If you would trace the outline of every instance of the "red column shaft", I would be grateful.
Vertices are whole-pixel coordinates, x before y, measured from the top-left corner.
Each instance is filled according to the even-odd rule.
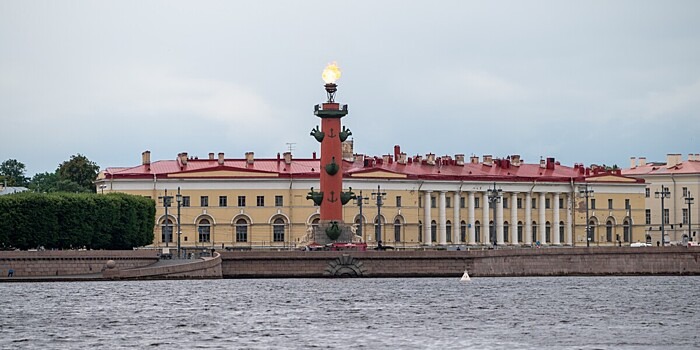
[[[342,204],[340,199],[340,195],[342,191],[342,179],[343,175],[342,160],[342,146],[339,138],[339,134],[341,127],[341,122],[340,118],[322,118],[321,129],[326,134],[321,144],[321,151],[320,188],[324,193],[324,199],[320,208],[320,220],[333,220],[342,221]],[[332,163],[334,159],[339,168],[338,172],[333,175],[329,175],[326,171],[325,166]]]

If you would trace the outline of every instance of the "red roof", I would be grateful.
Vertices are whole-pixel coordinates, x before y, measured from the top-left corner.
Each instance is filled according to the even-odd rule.
[[[700,161],[693,161],[685,161],[674,166],[668,167],[666,163],[648,163],[644,165],[633,168],[625,169],[622,172],[623,175],[632,177],[649,175],[653,176],[672,175],[670,174],[678,175],[685,174],[683,175],[696,174],[700,175]]]
[[[586,177],[597,177],[604,175],[623,177],[619,172],[591,171],[580,166],[570,167],[557,164],[550,158],[545,165],[522,163],[518,166],[513,165],[507,160],[494,159],[490,166],[483,163],[465,163],[461,165],[449,157],[436,159],[432,166],[424,160],[412,159],[404,165],[392,160],[386,162],[380,157],[366,157],[363,162],[359,156],[356,162],[343,161],[344,176],[349,178],[357,175],[379,171],[406,175],[407,179],[485,181],[542,181],[555,182],[584,181]],[[293,159],[290,164],[286,164],[284,159],[256,159],[249,165],[245,159],[225,159],[223,164],[219,164],[218,159],[188,159],[185,166],[178,160],[163,160],[154,162],[149,165],[140,165],[133,167],[110,167],[104,171],[106,178],[165,178],[178,174],[218,171],[227,171],[259,173],[261,177],[268,177],[274,173],[276,177],[319,178],[320,159]],[[254,178],[256,174],[247,174],[246,178]],[[210,178],[219,178],[222,176],[213,176]],[[365,176],[371,178],[371,173]]]

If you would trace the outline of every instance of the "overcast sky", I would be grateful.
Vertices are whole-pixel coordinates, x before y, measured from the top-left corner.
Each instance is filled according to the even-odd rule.
[[[541,157],[554,157],[565,165],[577,163],[629,166],[629,156],[645,156],[650,160],[665,160],[666,153],[700,153],[700,1],[556,1],[0,1],[0,162],[13,157],[27,165],[27,175],[53,170],[73,154],[81,153],[102,167],[140,165],[142,151],[151,150],[153,160],[174,159],[180,151],[204,158],[211,151],[239,159],[252,150],[256,157],[274,157],[294,142],[294,157],[308,157],[320,147],[308,132],[321,121],[313,115],[313,106],[325,100],[321,72],[326,64],[335,60],[343,71],[336,100],[349,105],[350,114],[342,120],[353,132],[356,152],[373,155],[389,154],[398,143],[407,154],[521,155],[526,162],[538,162]]]

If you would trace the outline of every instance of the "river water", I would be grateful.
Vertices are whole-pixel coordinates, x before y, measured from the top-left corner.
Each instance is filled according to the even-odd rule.
[[[284,279],[13,283],[0,283],[0,349],[137,349],[160,348],[197,349],[506,349],[700,349],[700,307],[693,303],[700,295],[700,277],[691,277],[551,277],[529,278],[473,278],[471,282],[463,283],[457,278],[387,279]]]

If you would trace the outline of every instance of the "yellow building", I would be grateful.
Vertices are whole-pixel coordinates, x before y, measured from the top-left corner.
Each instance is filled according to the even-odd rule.
[[[645,233],[654,244],[662,241],[661,236],[663,228],[665,244],[683,242],[684,238],[697,242],[700,238],[698,234],[700,226],[700,210],[697,205],[700,192],[700,154],[689,154],[687,160],[683,161],[681,154],[668,154],[665,162],[647,162],[645,157],[631,158],[631,167],[621,172],[626,176],[642,179],[646,182],[645,197]],[[663,226],[661,219],[663,214]]]
[[[344,223],[354,223],[356,238],[372,245],[380,238],[386,245],[402,247],[471,245],[528,246],[537,245],[586,245],[586,217],[589,217],[591,246],[624,244],[645,240],[645,185],[642,180],[622,176],[619,172],[593,171],[577,164],[572,167],[563,166],[551,158],[529,165],[516,154],[500,160],[489,156],[465,158],[463,154],[437,157],[433,154],[409,157],[396,146],[393,154],[371,157],[352,153],[352,140],[343,146],[343,186],[367,199],[350,201],[343,208]],[[320,161],[315,157],[295,160],[289,152],[271,159],[256,159],[251,151],[242,158],[233,159],[212,153],[206,158],[189,157],[187,153],[179,154],[176,159],[151,162],[150,152],[145,151],[140,165],[123,168],[108,168],[100,173],[96,182],[99,193],[121,192],[151,197],[157,201],[157,211],[154,246],[176,246],[179,220],[182,247],[273,248],[297,247],[310,243],[308,234],[319,219],[318,207],[305,197],[312,187],[318,189]],[[166,216],[163,198],[171,197],[171,203]],[[589,189],[588,210],[586,210],[585,189]],[[377,206],[377,192],[382,198],[382,206]]]

